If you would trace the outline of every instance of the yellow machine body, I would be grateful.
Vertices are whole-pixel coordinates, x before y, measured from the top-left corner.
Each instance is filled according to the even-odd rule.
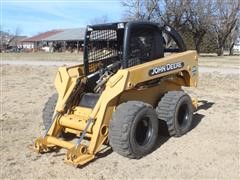
[[[108,138],[109,125],[111,120],[112,114],[117,106],[123,102],[134,100],[139,100],[150,104],[154,107],[156,106],[161,96],[166,92],[172,90],[181,90],[182,86],[195,87],[197,86],[198,78],[198,59],[196,51],[184,51],[186,52],[177,53],[161,58],[125,69],[120,69],[107,81],[105,89],[101,94],[94,108],[88,108],[79,106],[73,107],[71,111],[64,112],[64,109],[66,102],[77,83],[79,79],[84,82],[86,78],[83,73],[83,65],[78,65],[70,67],[60,67],[55,80],[55,84],[58,94],[58,100],[55,109],[56,116],[54,117],[53,122],[46,135],[38,138],[35,142],[35,149],[39,152],[44,152],[56,149],[57,148],[63,148],[67,149],[66,158],[65,157],[66,162],[75,165],[83,165],[94,159],[96,154],[100,151],[104,142],[107,142]],[[60,138],[58,134],[62,131],[69,132],[75,134],[79,138],[84,131],[85,136],[88,140],[87,143],[76,144]],[[151,69],[164,66],[168,65],[169,71],[157,74],[153,76],[149,75]],[[173,63],[183,62],[184,66],[180,68],[173,67]],[[193,98],[193,106],[197,107],[197,101]],[[158,80],[157,83],[151,84],[153,80]],[[157,69],[157,71],[161,71],[161,69]]]

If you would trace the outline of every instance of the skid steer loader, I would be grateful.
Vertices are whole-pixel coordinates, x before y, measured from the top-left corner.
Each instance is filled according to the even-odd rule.
[[[159,120],[165,121],[170,135],[178,137],[188,132],[190,128],[193,115],[193,111],[197,106],[197,100],[192,98],[182,90],[182,86],[191,86],[196,87],[198,79],[198,59],[195,51],[187,51],[184,43],[180,35],[171,27],[166,25],[162,26],[154,23],[144,22],[121,22],[87,26],[85,34],[83,64],[69,67],[60,67],[57,73],[55,81],[58,97],[54,111],[51,119],[45,120],[46,129],[46,133],[35,141],[34,147],[37,152],[42,153],[56,150],[63,148],[67,149],[65,161],[76,166],[83,165],[93,160],[101,149],[103,144],[110,145],[114,151],[126,157],[138,159],[146,155],[152,151],[157,140],[159,125]],[[170,38],[172,42],[169,46],[165,37],[166,35]],[[74,135],[74,139],[65,138],[66,135]]]

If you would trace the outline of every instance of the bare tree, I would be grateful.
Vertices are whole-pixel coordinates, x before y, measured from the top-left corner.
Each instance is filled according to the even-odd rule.
[[[227,43],[226,43],[229,49],[229,55],[233,55],[233,48],[234,46],[237,42],[240,37],[240,24],[239,19],[238,19],[236,24],[234,28],[227,39]]]
[[[174,27],[179,30],[186,22],[187,21],[185,12],[188,6],[189,0],[123,0],[121,5],[126,8],[124,16],[125,21],[126,20],[133,20],[148,21],[152,21],[160,23],[165,23],[170,25]]]
[[[185,9],[187,22],[187,28],[189,32],[191,32],[196,51],[199,53],[200,51],[200,46],[202,42],[205,35],[210,28],[210,24],[212,23],[212,15],[214,11],[212,1],[206,0],[189,0],[189,3],[187,3],[187,9]]]
[[[122,6],[126,8],[125,14],[124,15],[124,19],[127,20],[135,20],[142,21],[144,20],[149,21],[153,21],[154,13],[154,12],[158,6],[158,0],[123,0],[122,2]]]
[[[109,19],[107,15],[102,15],[102,16],[94,18],[95,19],[92,19],[90,23],[93,24],[101,24],[106,23],[110,20]]]
[[[155,12],[156,13],[158,18],[159,18],[158,22],[163,22],[166,24],[168,24],[174,27],[178,30],[182,29],[183,25],[184,27],[187,21],[186,16],[186,12],[189,2],[189,0],[162,0],[158,2],[158,5]]]
[[[5,32],[3,26],[0,26],[0,52],[1,52],[8,46],[9,36],[10,36],[8,32]]]
[[[240,2],[239,0],[230,0],[232,1],[226,0],[216,0],[218,1],[213,1],[215,2],[216,12],[214,15],[214,19],[212,24],[213,30],[217,40],[217,55],[219,56],[223,55],[223,49],[225,44],[228,37],[231,33],[236,25],[238,16],[239,16]]]
[[[17,26],[13,35],[12,35],[8,42],[8,47],[9,45],[12,46],[16,47],[18,43],[19,39],[18,39],[20,34],[22,33],[22,29],[18,26],[18,28]]]
[[[218,56],[223,54],[223,48],[226,43],[227,38],[232,35],[234,40],[235,38],[233,31],[234,27],[236,26],[237,18],[239,14],[239,8],[240,0],[215,0],[211,1],[207,0],[123,0],[122,4],[125,9],[124,19],[129,20],[152,21],[160,23],[168,24],[172,26],[177,30],[185,35],[187,39],[191,38],[196,50],[200,53],[200,48],[206,33],[213,34],[214,43],[216,39],[217,52]]]
[[[5,44],[4,39],[4,34],[2,26],[0,24],[0,51],[1,53],[3,49]]]

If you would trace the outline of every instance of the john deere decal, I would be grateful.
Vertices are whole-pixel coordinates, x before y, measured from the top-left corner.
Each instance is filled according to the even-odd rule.
[[[177,63],[172,63],[161,66],[155,67],[149,70],[149,76],[152,76],[163,73],[174,70],[179,69],[183,67],[184,67],[184,62],[175,62]]]

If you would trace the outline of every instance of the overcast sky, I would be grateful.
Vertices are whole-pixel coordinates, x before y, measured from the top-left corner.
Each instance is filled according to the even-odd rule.
[[[30,36],[42,32],[49,30],[63,28],[69,28],[84,27],[88,24],[95,18],[106,16],[110,22],[119,21],[121,20],[123,13],[123,9],[121,5],[119,0],[57,0],[1,0],[1,26],[2,30],[12,33],[15,33],[16,29],[20,29],[21,35],[26,35]]]

